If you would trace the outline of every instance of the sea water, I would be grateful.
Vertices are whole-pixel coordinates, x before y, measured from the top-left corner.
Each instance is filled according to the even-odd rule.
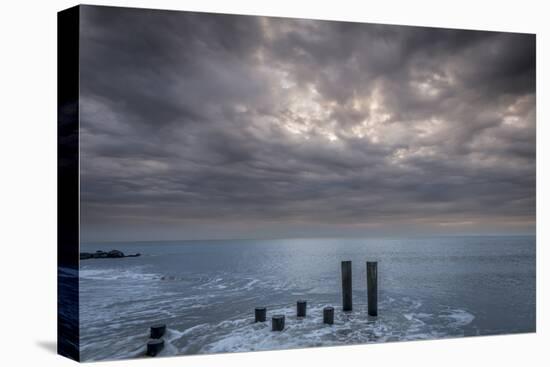
[[[167,325],[166,346],[161,355],[196,354],[325,346],[529,332],[535,331],[535,236],[464,236],[399,239],[295,239],[109,243],[82,244],[81,252],[117,249],[127,254],[141,253],[140,257],[117,259],[94,259],[81,261],[79,274],[81,359],[85,361],[137,357],[144,356],[150,325],[160,322]],[[367,316],[366,261],[378,261],[379,316],[374,318]],[[353,312],[341,312],[341,263],[345,260],[352,260],[353,282]],[[283,332],[271,332],[270,315],[286,314],[286,326]],[[329,305],[335,307],[335,322],[331,326],[322,324],[322,308]],[[254,323],[254,307],[267,307],[268,319],[267,323]],[[300,299],[307,300],[307,318],[296,318],[296,302]]]

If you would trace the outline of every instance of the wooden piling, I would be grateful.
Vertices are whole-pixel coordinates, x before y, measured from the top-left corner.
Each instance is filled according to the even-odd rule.
[[[266,308],[264,307],[256,307],[255,310],[255,322],[265,322],[266,320]]]
[[[377,274],[377,262],[367,262],[367,282],[368,304],[368,316],[378,316],[378,297]]]
[[[307,301],[303,300],[299,300],[298,302],[297,300],[297,317],[306,317],[306,315]]]
[[[162,339],[150,339],[147,344],[147,350],[146,354],[153,357],[160,353],[164,347],[164,340]]]
[[[342,279],[342,287],[343,311],[351,311],[352,309],[352,261],[342,261],[341,265]]]
[[[285,326],[285,316],[283,315],[276,315],[272,317],[272,331],[283,331]]]
[[[323,309],[323,323],[331,325],[334,323],[334,308],[329,306],[328,306],[324,308]]]
[[[150,338],[153,339],[158,339],[162,337],[165,333],[166,329],[166,325],[164,324],[155,324],[150,327]]]

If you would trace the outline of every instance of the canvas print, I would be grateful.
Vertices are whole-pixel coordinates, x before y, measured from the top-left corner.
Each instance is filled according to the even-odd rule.
[[[81,361],[92,361],[346,345],[536,332],[535,106],[535,35],[517,33],[97,6],[78,6],[59,13],[59,119],[58,124],[59,178],[59,354]]]

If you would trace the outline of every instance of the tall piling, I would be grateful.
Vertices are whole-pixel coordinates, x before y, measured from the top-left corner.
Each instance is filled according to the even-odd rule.
[[[367,261],[367,282],[368,304],[368,316],[378,316],[378,295],[377,272],[377,262],[371,262]]]
[[[342,297],[343,311],[351,311],[352,309],[352,262],[350,261],[341,261],[342,285]]]

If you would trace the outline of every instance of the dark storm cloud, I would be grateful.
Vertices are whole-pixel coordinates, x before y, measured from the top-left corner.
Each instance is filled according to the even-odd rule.
[[[530,232],[535,224],[535,39],[534,35],[392,26],[85,6],[81,14],[81,185],[83,236],[89,239],[184,238],[392,234],[476,232]]]

